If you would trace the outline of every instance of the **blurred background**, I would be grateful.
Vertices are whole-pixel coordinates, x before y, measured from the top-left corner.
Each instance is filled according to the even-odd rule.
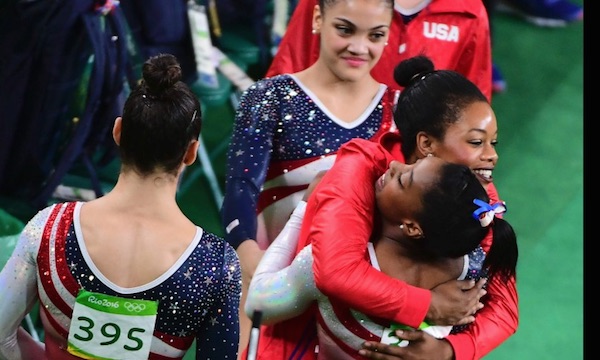
[[[520,248],[517,282],[520,300],[520,324],[516,334],[485,358],[496,360],[534,359],[582,359],[584,331],[583,312],[583,92],[584,25],[582,21],[570,23],[560,27],[537,26],[513,14],[498,11],[493,18],[493,61],[501,71],[506,84],[505,91],[494,94],[492,104],[498,118],[500,161],[494,173],[495,183],[509,210],[505,216],[516,229]],[[221,17],[218,25],[211,16],[215,1],[197,1],[206,5],[213,43],[219,50],[218,87],[212,87],[194,77],[188,79],[201,99],[204,119],[200,160],[186,170],[181,180],[178,201],[186,214],[195,222],[209,231],[223,235],[218,214],[224,182],[225,156],[229,141],[237,99],[249,80],[260,78],[267,68],[271,49],[256,19],[270,19],[276,2],[267,1],[243,21],[235,18]],[[7,191],[0,193],[0,265],[6,260],[24,223],[45,203],[72,198],[87,199],[110,190],[118,171],[119,163],[114,160],[96,163],[96,182],[91,181],[89,166],[82,159],[74,159],[58,182],[59,186],[47,198]],[[40,331],[36,316],[32,313],[31,322]],[[138,26],[131,21],[131,32],[135,37]],[[0,166],[0,177],[17,176],[3,171]],[[248,76],[234,79],[239,69]],[[221,14],[226,14],[229,9],[221,9]],[[8,28],[0,26],[0,34]]]
[[[502,70],[507,82],[507,91],[493,96],[492,104],[497,116],[499,128],[499,165],[494,173],[496,186],[509,207],[506,217],[516,229],[520,248],[520,255],[517,273],[517,284],[520,300],[520,324],[516,334],[489,355],[486,359],[583,359],[584,326],[583,315],[583,160],[584,156],[583,131],[583,54],[583,23],[575,23],[563,28],[549,28],[537,27],[512,16],[498,15],[494,20],[495,30],[493,52],[494,61]]]

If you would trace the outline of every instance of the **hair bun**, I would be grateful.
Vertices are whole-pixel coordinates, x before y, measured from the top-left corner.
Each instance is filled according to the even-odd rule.
[[[427,57],[423,55],[407,59],[402,61],[395,67],[394,72],[394,79],[400,86],[404,87],[408,86],[415,77],[420,74],[430,72],[434,70],[434,63]]]
[[[154,95],[158,95],[174,85],[182,79],[182,71],[176,57],[170,54],[159,54],[148,59],[143,65],[142,73],[149,92]]]

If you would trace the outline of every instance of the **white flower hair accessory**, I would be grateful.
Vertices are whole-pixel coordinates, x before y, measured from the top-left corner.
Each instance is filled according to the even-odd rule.
[[[484,201],[478,199],[474,199],[473,202],[476,205],[480,207],[473,212],[473,217],[480,222],[482,227],[486,227],[490,225],[496,215],[504,214],[507,210],[505,202],[498,202],[491,205]]]

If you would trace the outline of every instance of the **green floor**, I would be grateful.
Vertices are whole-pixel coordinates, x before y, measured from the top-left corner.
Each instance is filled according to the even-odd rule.
[[[503,199],[507,201],[509,210],[505,217],[516,229],[520,245],[517,286],[520,298],[520,323],[518,332],[485,359],[503,360],[538,359],[583,359],[583,23],[573,24],[565,28],[554,29],[538,28],[513,17],[499,14],[494,21],[494,60],[502,70],[508,83],[507,93],[494,96],[493,104],[499,123],[499,147],[500,161],[495,173],[495,182]],[[190,218],[210,231],[222,234],[218,214],[218,206],[201,164],[197,163],[187,171],[182,180],[178,201]],[[224,105],[205,107],[203,137],[218,184],[223,185],[225,153],[231,129],[233,110],[227,101]],[[0,198],[0,207],[10,211],[17,208],[14,204],[3,204]]]
[[[520,299],[520,323],[516,334],[485,358],[500,360],[541,359],[583,359],[583,23],[557,29],[537,28],[519,19],[499,14],[494,21],[494,60],[502,70],[508,83],[508,92],[494,96],[493,104],[499,123],[499,147],[500,161],[495,173],[495,183],[509,207],[506,217],[516,229],[520,245],[520,254],[517,283]],[[217,211],[206,182],[196,169],[194,176],[180,194],[180,203],[189,215],[210,230],[221,233]],[[209,143],[211,127],[220,129],[224,122],[230,122],[230,108],[214,109],[215,117],[208,119],[205,135],[218,179],[222,184],[224,168],[224,147],[220,144]],[[227,138],[221,132],[217,138]]]
[[[517,333],[490,355],[486,359],[583,359],[583,98],[583,23],[559,29],[540,29],[510,17],[497,17],[494,58],[505,74],[509,88],[505,94],[494,97],[493,104],[499,121],[500,141],[499,147],[500,161],[495,174],[495,184],[510,207],[506,217],[516,228],[520,246],[517,284],[520,298],[520,323]]]

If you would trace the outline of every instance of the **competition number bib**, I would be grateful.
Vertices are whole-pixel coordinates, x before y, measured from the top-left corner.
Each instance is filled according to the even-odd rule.
[[[80,290],[76,299],[69,331],[68,344],[68,352],[85,359],[118,359],[137,360],[148,359],[153,331],[158,311],[158,301],[139,300],[123,298]]]
[[[395,334],[395,330],[399,329],[406,330],[414,329],[408,326],[396,323],[392,323],[389,327],[384,329],[382,337],[380,342],[384,344],[393,345],[401,347],[404,347],[408,345],[408,341],[397,337]]]
[[[395,345],[401,347],[406,347],[410,341],[404,339],[398,338],[395,334],[395,330],[412,330],[413,328],[405,325],[396,323],[392,323],[389,328],[385,328],[380,342],[386,344],[391,345]],[[422,322],[418,329],[423,331],[439,339],[443,338],[449,334],[453,326],[432,326],[425,322]]]

